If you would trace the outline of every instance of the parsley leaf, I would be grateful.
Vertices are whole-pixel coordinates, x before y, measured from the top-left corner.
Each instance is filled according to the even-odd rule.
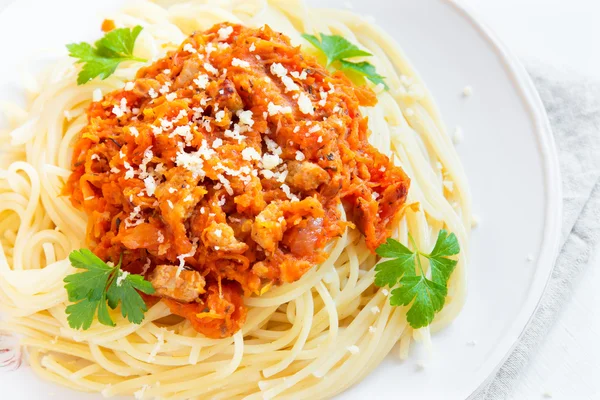
[[[150,294],[155,292],[150,282],[146,281],[143,276],[130,274],[121,270],[121,263],[115,266],[107,264],[86,248],[70,252],[69,259],[74,267],[85,271],[72,274],[64,278],[65,285],[68,295],[68,300],[74,303],[66,307],[67,319],[70,327],[74,329],[89,329],[97,312],[99,322],[104,325],[116,326],[110,316],[108,307],[114,309],[121,303],[121,314],[134,324],[142,323],[147,307],[137,290]]]
[[[429,259],[431,270],[432,280],[441,285],[445,285],[454,269],[458,261],[447,257],[458,254],[461,251],[456,237],[453,233],[449,235],[447,231],[441,229],[434,247],[430,254],[422,254]]]
[[[367,62],[354,63],[342,60],[341,63],[342,69],[348,69],[358,73],[362,75],[369,80],[375,84],[382,84],[386,89],[390,89],[387,85],[384,80],[385,78],[377,73],[375,67]]]
[[[407,313],[407,320],[412,327],[416,329],[427,326],[433,321],[435,314],[443,308],[447,291],[445,286],[439,285],[422,276],[413,276],[403,277],[400,281],[401,286],[391,291],[390,304],[394,306],[402,305],[407,306],[412,302],[412,305]]]
[[[125,278],[123,277],[126,273],[119,269],[117,278],[112,283],[107,292],[108,304],[112,309],[116,308],[119,302],[121,303],[121,311],[122,315],[135,324],[140,324],[144,318],[144,314],[147,310],[147,306],[135,288],[147,294],[154,294],[154,289],[150,282],[146,281],[143,276],[127,274]]]
[[[302,36],[314,46],[321,50],[327,56],[327,66],[329,66],[332,62],[349,58],[361,56],[370,56],[373,54],[362,50],[344,38],[337,35],[328,35],[321,33],[320,36],[320,41],[316,36],[308,34],[302,34]]]
[[[411,306],[407,314],[407,321],[415,329],[427,326],[433,321],[435,314],[443,308],[447,294],[447,282],[458,261],[449,257],[459,254],[460,248],[458,241],[454,233],[449,233],[445,230],[441,230],[432,251],[427,254],[418,250],[411,236],[409,235],[415,250],[411,250],[399,242],[391,238],[377,248],[376,252],[380,257],[391,258],[376,265],[375,285],[380,287],[385,286],[393,287],[399,284],[391,293],[390,302],[392,306]],[[431,279],[426,278],[421,261],[421,257],[428,258],[431,271]]]
[[[338,69],[347,70],[351,70],[376,84],[382,84],[388,89],[383,76],[379,75],[373,65],[367,62],[360,62],[356,63],[348,61],[345,59],[356,57],[373,56],[369,52],[362,50],[354,44],[339,35],[327,35],[323,33],[320,34],[320,40],[316,36],[304,33],[302,37],[324,53],[327,59],[327,68],[332,65]]]
[[[69,44],[66,46],[69,52],[69,56],[77,59],[76,64],[82,63],[83,67],[78,76],[77,82],[80,86],[99,76],[102,80],[113,74],[120,63],[126,61],[137,61],[142,62],[147,61],[133,56],[134,44],[143,27],[137,26],[132,29],[126,28],[116,29],[110,32],[106,33],[104,37],[97,41],[94,46],[85,42]]]

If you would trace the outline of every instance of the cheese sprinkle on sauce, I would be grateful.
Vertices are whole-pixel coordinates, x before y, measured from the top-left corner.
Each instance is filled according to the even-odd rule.
[[[196,330],[211,338],[227,337],[239,330],[247,316],[242,297],[263,294],[271,287],[295,281],[328,256],[322,249],[350,226],[358,227],[371,251],[388,238],[390,221],[398,217],[411,183],[403,171],[368,143],[368,125],[358,106],[375,106],[377,98],[370,88],[356,86],[340,72],[330,73],[315,60],[290,44],[290,39],[266,26],[257,30],[225,23],[188,37],[180,48],[138,72],[135,80],[102,98],[96,93],[88,111],[88,125],[84,127],[75,145],[70,176],[65,191],[74,206],[88,214],[87,244],[102,260],[116,262],[123,255],[122,268],[129,273],[144,273],[173,313],[188,318]],[[344,206],[348,221],[343,220],[338,207]],[[157,302],[157,298],[146,296],[147,303]]]

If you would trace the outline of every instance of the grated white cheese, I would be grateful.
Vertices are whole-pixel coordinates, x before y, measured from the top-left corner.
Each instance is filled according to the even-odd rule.
[[[380,313],[380,310],[378,306],[374,306],[370,308],[370,310],[373,314],[377,314]]]
[[[471,226],[472,228],[476,228],[481,222],[480,218],[478,215],[474,214],[471,217]]]
[[[218,30],[219,40],[224,41],[228,39],[233,32],[233,27],[231,26],[227,26],[222,28],[221,28]]]
[[[224,136],[233,139],[237,140],[239,144],[240,143],[246,139],[246,136],[245,136],[241,134],[242,130],[246,131],[246,128],[242,129],[242,127],[238,124],[234,124],[233,130],[229,130],[229,129],[224,132]]]
[[[223,186],[229,195],[232,196],[234,193],[229,180],[222,174],[218,174],[217,177],[219,180],[223,185]]]
[[[98,102],[102,100],[103,96],[102,90],[98,88],[94,90],[92,94],[92,99],[94,102]]]
[[[312,105],[311,101],[308,96],[304,93],[301,93],[298,99],[298,104],[301,112],[305,114],[314,114],[313,106]]]
[[[154,177],[150,176],[145,177],[143,180],[145,187],[147,193],[150,197],[154,195],[157,186]]]
[[[250,110],[238,110],[236,113],[241,123],[250,127],[252,127],[254,123],[253,116],[253,112]]]
[[[170,102],[176,99],[177,97],[177,93],[173,93],[175,92],[171,93],[170,93],[165,96],[166,100]]]
[[[125,84],[124,89],[126,91],[130,91],[134,89],[135,83],[131,81],[130,81]]]
[[[164,334],[162,331],[157,334],[157,342],[148,357],[147,362],[150,363],[154,362],[156,356],[160,350],[160,349],[165,342],[164,339]]]
[[[462,128],[459,126],[457,126],[455,130],[453,135],[452,140],[455,145],[460,144],[464,139],[464,134]]]
[[[131,179],[135,177],[135,174],[136,172],[130,164],[126,161],[124,161],[124,167],[126,168],[126,172],[124,178],[127,179]]]
[[[209,78],[208,75],[202,73],[198,75],[199,76],[192,81],[201,89],[206,89],[207,86],[209,82]]]
[[[298,150],[295,154],[295,159],[298,161],[303,161],[305,158],[305,156],[303,152]]]
[[[281,79],[285,87],[285,91],[287,92],[292,91],[298,91],[299,89],[299,87],[290,77],[286,76],[282,76]]]
[[[360,351],[359,347],[355,345],[351,345],[353,346],[350,346],[346,349],[352,354],[358,354]]]
[[[269,170],[265,169],[260,171],[261,175],[262,174],[264,178],[269,179],[273,178],[274,176],[274,172],[270,171],[271,170]]]
[[[282,106],[276,105],[271,102],[269,102],[268,107],[268,114],[272,116],[280,113],[281,114],[288,114],[292,113],[292,110],[290,106]]]
[[[121,286],[123,281],[126,279],[129,274],[130,273],[126,271],[122,271],[124,272],[121,272],[117,278],[117,279],[116,283],[119,288]]]
[[[123,97],[120,101],[120,102],[119,106],[114,106],[112,110],[113,114],[119,118],[121,117],[126,113],[131,111],[127,105],[127,99]]]
[[[274,154],[264,154],[262,157],[262,164],[263,168],[267,170],[271,170],[277,167],[282,161],[280,157],[278,155]]]
[[[132,136],[134,137],[138,137],[139,133],[140,132],[136,129],[138,128],[133,127],[129,127],[129,131]]]
[[[373,326],[369,326],[369,333],[373,333],[372,334],[376,332],[376,328]]]
[[[221,122],[225,116],[225,111],[223,110],[219,110],[215,115],[215,121],[217,122]]]
[[[290,75],[295,78],[301,80],[305,80],[307,77],[307,72],[304,70],[303,69],[301,73],[299,73],[296,71],[294,71],[290,72]]]
[[[171,82],[165,82],[163,86],[159,89],[159,93],[164,94],[168,93],[170,90]]]
[[[154,89],[155,88],[150,88],[149,92],[148,90],[148,95],[153,99],[157,98],[158,96],[158,95]]]
[[[92,154],[91,158],[90,156],[91,160],[99,160],[100,158],[98,154]]]
[[[212,146],[212,148],[216,149],[222,146],[223,144],[223,140],[221,138],[217,138],[213,141]]]
[[[210,74],[216,75],[218,74],[218,70],[213,66],[209,63],[207,62],[203,64],[206,71],[212,73]]]
[[[256,161],[261,160],[261,155],[252,147],[248,147],[243,150],[242,151],[242,158],[247,161],[251,161],[256,160]]]
[[[197,51],[190,43],[186,43],[183,48],[183,51],[185,51],[193,54],[194,53],[198,52]]]
[[[288,185],[286,184],[282,184],[281,186],[281,190],[283,191],[287,198],[291,200],[292,202],[299,201],[299,199],[295,194],[291,193],[291,191]]]
[[[232,66],[236,66],[242,68],[248,68],[250,67],[250,63],[246,61],[242,60],[238,58],[233,58],[231,64]]]
[[[251,52],[255,51],[256,48],[254,43],[253,42],[249,48],[250,53]]]
[[[205,47],[206,54],[210,56],[210,54],[216,50],[212,42],[209,42]]]
[[[469,85],[468,85],[463,88],[462,93],[464,97],[470,97],[473,93],[473,88]]]
[[[135,206],[133,210],[130,214],[124,221],[125,226],[126,228],[133,227],[139,225],[144,222],[144,217],[140,214],[141,210],[141,206]]]
[[[287,75],[288,71],[281,63],[274,63],[270,66],[270,70],[272,74],[281,78]]]

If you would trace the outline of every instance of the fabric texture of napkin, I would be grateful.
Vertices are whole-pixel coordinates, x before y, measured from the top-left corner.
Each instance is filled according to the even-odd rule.
[[[569,302],[573,289],[573,283],[592,266],[588,263],[600,239],[600,155],[600,82],[583,79],[579,76],[547,66],[529,65],[528,70],[536,86],[548,113],[557,147],[561,169],[563,192],[563,219],[561,249],[551,276],[543,296],[532,319],[510,355],[491,381],[473,398],[477,400],[495,400],[512,399],[512,393],[530,360],[547,335],[560,312]]]

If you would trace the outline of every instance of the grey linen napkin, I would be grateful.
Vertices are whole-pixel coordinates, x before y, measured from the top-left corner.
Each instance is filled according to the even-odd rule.
[[[563,184],[563,206],[562,247],[544,294],[532,319],[512,352],[490,382],[474,398],[478,400],[492,400],[511,399],[513,390],[530,360],[537,350],[563,309],[568,306],[574,283],[592,267],[589,262],[594,250],[600,239],[600,82],[546,66],[530,65],[528,70],[536,86],[548,113],[558,151]]]

